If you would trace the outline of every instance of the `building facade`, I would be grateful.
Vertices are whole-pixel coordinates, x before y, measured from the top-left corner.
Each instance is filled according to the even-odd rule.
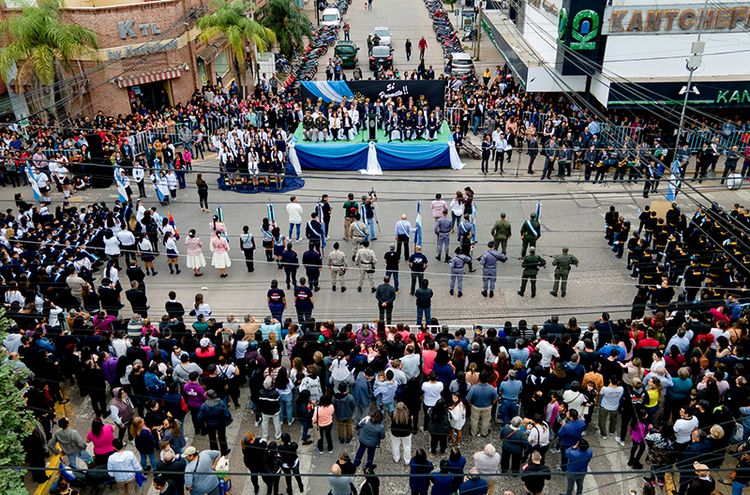
[[[75,91],[81,92],[81,113],[94,113],[100,110],[109,115],[129,113],[141,105],[155,110],[164,105],[187,101],[195,89],[230,72],[229,55],[224,40],[216,40],[206,45],[198,42],[199,31],[195,22],[208,8],[204,0],[166,0],[156,1],[122,0],[66,0],[63,14],[64,20],[84,26],[96,33],[100,48],[95,56],[87,55],[71,64],[73,73],[65,74],[70,79],[77,75]],[[17,14],[17,9],[7,0],[6,5],[0,12],[0,18]],[[16,93],[22,93],[22,88],[14,88]]]
[[[750,107],[750,66],[742,62],[750,42],[750,2],[706,2],[699,0],[609,0],[511,0],[508,9],[488,10],[484,29],[497,48],[503,53],[515,73],[529,91],[553,92],[573,90],[589,93],[604,106],[610,108],[641,105],[681,105],[688,90],[690,105],[709,107]],[[690,65],[696,66],[691,87],[687,88],[688,71],[685,64],[690,59]],[[694,45],[701,30],[701,43]]]

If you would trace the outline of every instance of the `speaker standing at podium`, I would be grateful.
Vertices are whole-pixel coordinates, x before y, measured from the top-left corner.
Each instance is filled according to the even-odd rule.
[[[377,116],[371,112],[367,117],[368,139],[370,141],[377,141],[376,130],[377,132]]]

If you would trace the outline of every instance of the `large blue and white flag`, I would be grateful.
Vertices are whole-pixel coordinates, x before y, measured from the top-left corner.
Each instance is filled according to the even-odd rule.
[[[119,167],[114,167],[114,178],[117,185],[117,192],[118,190],[119,199],[122,203],[126,203],[129,201],[125,185],[125,180],[122,176],[123,169]]]
[[[536,203],[536,208],[535,213],[537,220],[537,221],[541,221],[542,207],[541,201],[539,199]]]
[[[679,188],[681,184],[681,179],[682,175],[680,167],[680,164],[678,160],[674,160],[672,163],[670,176],[665,197],[669,201],[674,201],[676,197]]]
[[[471,217],[472,231],[472,242],[475,243],[477,242],[476,231],[476,215],[477,211],[476,202],[472,200],[472,209],[470,219]]]
[[[422,221],[421,208],[421,204],[418,200],[416,205],[415,236],[415,242],[414,240],[416,246],[422,246]]]
[[[360,205],[359,210],[359,212],[361,217],[361,221],[369,228],[369,223],[366,212],[366,207],[364,202]]]
[[[269,219],[269,223],[272,228],[276,226],[275,213],[274,205],[271,202],[267,203],[267,218]]]
[[[37,181],[38,179],[38,174],[35,174],[31,165],[27,163],[26,168],[26,172],[29,183],[30,183],[35,201],[39,201],[43,198]]]

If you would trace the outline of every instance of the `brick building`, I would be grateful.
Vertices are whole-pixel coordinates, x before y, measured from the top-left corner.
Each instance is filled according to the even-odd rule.
[[[74,70],[83,76],[79,91],[83,94],[80,103],[82,113],[94,113],[99,110],[110,115],[130,112],[134,103],[138,100],[149,108],[156,109],[162,105],[187,101],[194,90],[219,74],[223,76],[230,71],[230,58],[224,42],[217,40],[207,45],[197,42],[199,31],[195,25],[196,20],[206,11],[208,0],[168,0],[154,1],[132,0],[66,0],[63,15],[67,21],[76,23],[95,32],[99,40],[98,62],[91,56],[86,56],[73,63]],[[0,19],[16,13],[11,0],[5,0],[5,5],[0,12]]]

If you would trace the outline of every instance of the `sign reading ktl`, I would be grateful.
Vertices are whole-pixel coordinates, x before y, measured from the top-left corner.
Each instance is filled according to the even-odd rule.
[[[118,32],[120,39],[124,40],[128,38],[137,38],[135,20],[128,20],[126,21],[118,21],[117,26]],[[136,26],[142,37],[143,36],[156,35],[160,34],[160,30],[158,28],[156,23],[141,23]]]

